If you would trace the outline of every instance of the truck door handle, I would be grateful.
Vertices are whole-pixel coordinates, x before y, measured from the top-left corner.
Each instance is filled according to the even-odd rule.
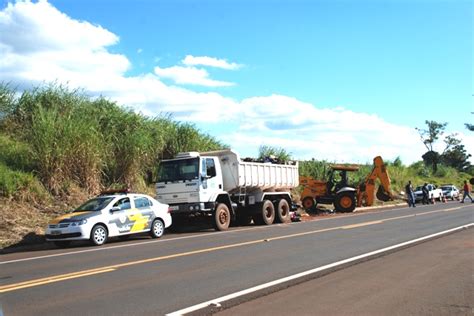
[[[219,185],[219,189],[222,189],[222,185],[220,183]]]

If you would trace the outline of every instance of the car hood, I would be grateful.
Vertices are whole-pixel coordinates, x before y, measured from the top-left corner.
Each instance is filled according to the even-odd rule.
[[[49,222],[51,224],[56,224],[86,219],[94,216],[100,214],[100,212],[88,211],[78,211],[80,212],[76,212],[65,214],[56,218]]]

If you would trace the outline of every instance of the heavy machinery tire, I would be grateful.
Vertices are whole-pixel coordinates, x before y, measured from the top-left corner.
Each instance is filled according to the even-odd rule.
[[[290,208],[288,203],[286,199],[282,199],[278,201],[279,202],[275,205],[276,207],[276,218],[278,222],[283,223],[288,223],[291,221],[290,214]]]
[[[308,197],[303,198],[302,203],[303,208],[308,210],[314,208],[316,204],[314,198],[310,196],[306,196]]]
[[[217,205],[214,216],[214,228],[219,231],[223,231],[227,230],[229,226],[231,221],[231,217],[230,212],[226,204],[222,203],[221,203]]]
[[[269,225],[270,225],[274,222],[275,218],[275,209],[273,203],[269,200],[264,200],[262,204],[261,205],[261,211],[260,213],[262,221],[262,224]]]
[[[351,212],[355,209],[356,205],[356,202],[354,193],[350,192],[343,192],[339,194],[338,194],[335,199],[334,204],[336,211],[341,212]]]
[[[108,232],[106,227],[100,224],[95,225],[91,231],[91,233],[90,240],[93,245],[100,246],[106,243],[106,242],[108,238]]]
[[[163,221],[161,219],[157,218],[153,221],[150,231],[150,236],[153,238],[159,238],[162,236],[163,236],[165,229],[165,225]]]

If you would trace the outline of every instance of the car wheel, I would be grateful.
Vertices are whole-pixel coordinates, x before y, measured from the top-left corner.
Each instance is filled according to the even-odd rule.
[[[99,246],[105,244],[108,238],[108,232],[105,226],[99,224],[95,226],[94,226],[91,232],[90,240],[93,245]]]
[[[150,234],[152,238],[159,238],[162,236],[163,236],[165,228],[164,224],[162,220],[157,218],[157,219],[154,220],[151,227]]]

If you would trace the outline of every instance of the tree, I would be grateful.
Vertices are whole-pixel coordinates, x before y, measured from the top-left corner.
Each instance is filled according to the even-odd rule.
[[[429,151],[422,156],[422,157],[426,165],[431,165],[433,172],[436,172],[439,161],[439,153],[435,152],[433,147],[435,142],[442,136],[447,125],[447,123],[439,123],[435,121],[430,121],[426,120],[425,122],[428,128],[424,129],[416,128],[424,145],[427,149]]]
[[[443,154],[441,158],[443,163],[448,166],[452,167],[458,170],[458,171],[462,171],[467,172],[471,165],[468,160],[471,156],[471,154],[468,154],[462,144],[457,144],[451,149],[447,151]]]

